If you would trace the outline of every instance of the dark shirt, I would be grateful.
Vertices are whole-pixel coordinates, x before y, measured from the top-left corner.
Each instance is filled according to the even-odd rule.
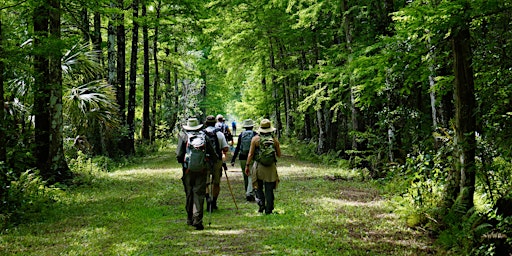
[[[240,153],[239,160],[247,160],[247,155],[242,154],[240,151],[240,149],[242,137],[243,132],[239,134],[237,142],[237,145],[233,154],[233,156],[231,161],[232,163],[235,162],[236,159],[239,153]],[[252,130],[253,134],[253,137],[259,134],[256,131]]]

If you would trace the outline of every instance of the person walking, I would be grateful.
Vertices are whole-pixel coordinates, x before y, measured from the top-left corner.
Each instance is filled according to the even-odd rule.
[[[186,197],[186,202],[185,207],[187,214],[187,224],[195,227],[196,230],[204,230],[203,219],[203,209],[205,196],[207,175],[210,164],[217,161],[217,157],[213,147],[206,138],[204,133],[200,129],[204,126],[198,122],[198,118],[189,118],[186,125],[182,126],[183,130],[180,132],[176,152],[177,161],[182,164],[182,180]],[[193,145],[194,145],[202,150],[193,150]],[[205,154],[198,157],[194,154],[200,154]]]
[[[205,123],[206,128],[203,130],[210,140],[214,146],[217,157],[217,161],[213,163],[213,169],[211,175],[208,175],[208,184],[213,186],[212,189],[212,194],[211,196],[207,190],[206,194],[207,201],[207,207],[208,211],[214,210],[218,209],[217,201],[220,193],[220,182],[222,175],[223,165],[223,161],[225,161],[229,146],[226,140],[224,134],[220,130],[215,127],[216,123],[216,118],[212,115],[207,116]]]
[[[236,147],[231,160],[231,166],[235,166],[234,165],[238,155],[239,157],[240,167],[241,167],[244,180],[244,184],[246,199],[248,201],[254,201],[255,199],[252,183],[252,178],[245,173],[245,167],[247,163],[247,159],[249,152],[251,144],[252,138],[259,134],[253,130],[254,124],[253,119],[247,119],[243,121],[242,126],[245,130],[239,134]]]
[[[233,136],[236,136],[237,124],[236,120],[233,120],[231,126],[232,124]]]
[[[218,121],[215,123],[215,127],[221,131],[223,133],[226,140],[230,145],[233,145],[233,136],[229,127],[226,123],[225,125],[225,120],[223,116],[224,115],[218,114],[215,119]]]
[[[251,175],[252,179],[252,185],[254,189],[257,202],[259,206],[258,212],[268,214],[272,214],[274,209],[274,189],[276,189],[279,179],[276,165],[277,157],[281,157],[281,153],[280,144],[277,138],[272,134],[276,129],[272,127],[270,120],[266,119],[263,119],[258,130],[259,134],[252,138],[249,152],[246,163],[245,170],[246,175]],[[250,167],[253,160],[252,169]]]

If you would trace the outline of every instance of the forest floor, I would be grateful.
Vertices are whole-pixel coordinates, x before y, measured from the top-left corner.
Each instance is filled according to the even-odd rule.
[[[133,164],[108,173],[99,173],[91,185],[70,189],[61,193],[56,204],[33,220],[22,224],[0,235],[0,255],[321,255],[436,255],[432,241],[423,233],[407,228],[403,220],[393,213],[393,207],[373,183],[360,180],[354,170],[343,170],[302,162],[290,156],[285,156],[279,160],[278,166],[281,182],[275,193],[276,199],[276,214],[266,215],[259,213],[256,203],[245,201],[242,173],[239,166],[229,167],[227,174],[236,202],[231,196],[225,174],[223,175],[219,200],[219,210],[210,215],[206,213],[204,221],[205,229],[199,232],[186,224],[185,199],[181,179],[181,171],[171,148],[140,159],[137,164]]]

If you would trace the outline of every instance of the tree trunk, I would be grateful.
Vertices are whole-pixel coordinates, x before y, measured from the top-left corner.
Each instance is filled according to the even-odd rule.
[[[126,156],[132,153],[129,138],[129,129],[127,124],[126,111],[126,73],[125,75],[126,67],[126,39],[124,21],[124,14],[122,13],[117,15],[117,22],[118,22],[116,35],[117,39],[117,62],[116,73],[117,79],[116,86],[116,99],[119,106],[119,117],[122,125],[126,127],[126,131],[124,128],[118,137],[121,137],[119,142],[118,147]],[[120,11],[124,10],[124,0],[118,0],[117,7]]]
[[[6,133],[6,115],[4,97],[4,76],[3,76],[5,68],[4,57],[5,59],[5,54],[3,42],[2,21],[0,17],[0,162],[6,162],[6,140],[7,142]],[[0,173],[0,184],[4,185],[3,184],[3,172]],[[0,188],[0,197],[3,191]]]
[[[128,109],[127,120],[128,130],[127,153],[132,155],[135,151],[134,147],[135,123],[136,92],[137,65],[138,41],[138,30],[139,26],[138,19],[138,12],[139,2],[138,0],[134,0],[132,6],[133,15],[132,44],[130,63],[129,91],[128,98]]]
[[[143,27],[143,51],[144,55],[143,74],[144,79],[143,86],[143,102],[142,125],[141,134],[142,140],[149,141],[151,140],[150,135],[150,128],[151,124],[150,117],[150,89],[149,66],[149,44],[148,27],[147,22],[144,22]],[[142,18],[145,19],[146,17],[146,6],[143,0],[142,7]]]
[[[287,77],[283,79],[283,86],[282,84],[283,92],[284,104],[285,122],[285,126],[284,130],[285,136],[289,136],[291,135],[291,131],[293,128],[293,119],[291,105],[290,80],[288,76]],[[288,70],[288,66],[286,65],[284,44],[279,44],[279,55],[281,60],[282,66],[282,70],[284,71]]]
[[[60,0],[49,0],[48,2],[50,6],[49,19],[49,25],[50,37],[56,45],[50,53],[49,62],[49,81],[51,88],[51,96],[49,104],[51,121],[50,130],[49,161],[53,180],[57,182],[61,182],[72,177],[65,158],[63,143],[63,111],[62,98],[63,94],[62,75],[61,61],[62,55],[62,51],[60,47],[61,33],[60,15],[61,9],[60,4]]]
[[[104,63],[103,58],[102,44],[101,27],[101,16],[99,12],[94,12],[94,24],[93,43],[92,41],[95,52],[96,50],[98,55],[98,60],[101,66],[103,67]],[[98,78],[103,78],[105,73],[101,73]]]
[[[476,118],[474,85],[474,81],[472,65],[472,53],[470,43],[470,33],[468,24],[464,24],[462,28],[454,34],[452,41],[452,48],[454,55],[454,66],[455,84],[454,88],[455,100],[455,136],[458,158],[458,165],[460,176],[459,193],[466,209],[470,209],[474,205],[473,198],[474,198],[476,170],[475,162],[476,146],[476,140],[475,136],[476,126]]]
[[[35,141],[35,150],[34,154],[36,159],[37,167],[40,171],[40,173],[45,179],[51,176],[50,170],[50,166],[48,166],[49,152],[48,148],[50,143],[50,119],[49,106],[51,91],[48,85],[49,79],[49,61],[45,51],[39,50],[44,48],[43,42],[47,40],[48,36],[49,16],[49,11],[45,2],[34,8],[33,18],[35,38],[34,43],[34,49],[38,49],[34,54],[34,102],[33,112],[35,125],[34,129]]]
[[[277,128],[276,132],[278,139],[281,135],[282,129],[282,124],[280,116],[281,115],[280,108],[280,96],[277,84],[277,78],[273,73],[272,75],[272,100],[274,103],[275,125],[274,123],[275,128]],[[275,56],[273,47],[272,38],[269,38],[270,58],[270,67],[272,71],[272,73],[276,72],[277,68],[275,62]]]
[[[89,16],[88,11],[86,7],[83,7],[81,11],[80,10],[81,19],[82,25],[81,23],[82,28],[83,38],[84,42],[89,42],[91,38],[90,37],[90,33]]]
[[[325,129],[326,127],[326,119],[324,113],[325,103],[319,103],[322,105],[316,110],[316,120],[318,129],[317,146],[317,153],[322,154],[327,152],[327,133]],[[313,50],[315,61],[315,65],[318,65],[318,61],[320,60],[320,51],[318,48],[318,32],[313,28]],[[320,89],[320,87],[316,86],[316,90]]]
[[[116,48],[115,50],[116,42],[116,33],[114,25],[113,20],[116,20],[116,15],[111,15],[111,18],[108,23],[107,34],[107,68],[108,72],[107,79],[109,85],[116,89],[116,97],[118,96],[117,91],[119,88],[117,84],[116,63]],[[112,138],[109,137],[102,141],[101,146],[101,151],[103,155],[108,152],[110,156],[114,156],[117,154],[119,147],[118,143],[112,143]],[[115,3],[111,2],[109,7],[114,8],[115,7]],[[120,101],[116,98],[117,104]]]
[[[159,76],[158,53],[158,38],[159,28],[158,23],[160,18],[161,4],[161,0],[159,0],[156,9],[156,18],[157,22],[155,26],[154,36],[153,43],[153,55],[155,71],[155,76],[153,84],[153,89],[152,114],[151,141],[155,140],[156,133],[157,113],[157,102],[159,98],[158,95]]]

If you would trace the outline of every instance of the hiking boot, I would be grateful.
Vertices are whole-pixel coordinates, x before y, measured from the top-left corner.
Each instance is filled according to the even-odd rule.
[[[212,210],[218,210],[217,201],[217,197],[213,197],[213,199],[211,203]]]
[[[204,230],[204,228],[203,224],[199,223],[201,224],[193,224],[193,226],[194,226],[196,230]]]

